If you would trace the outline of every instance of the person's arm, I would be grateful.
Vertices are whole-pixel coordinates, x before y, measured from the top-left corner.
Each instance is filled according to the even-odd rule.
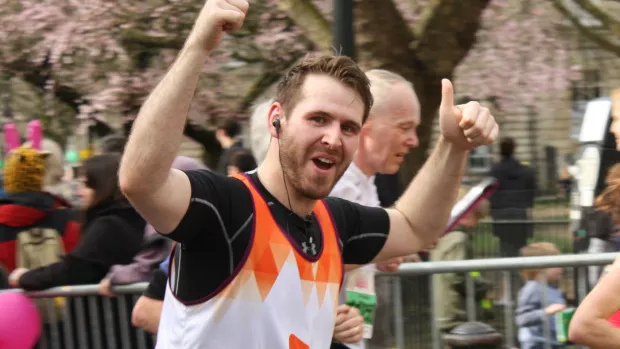
[[[160,269],[156,269],[153,273],[152,278],[147,288],[142,296],[138,300],[132,311],[132,324],[136,327],[141,328],[150,333],[156,334],[158,329],[166,290],[167,274]]]
[[[380,253],[376,256],[375,261],[382,261],[392,257],[408,255],[417,252],[434,243],[444,230],[458,194],[469,149],[494,142],[499,132],[498,126],[488,109],[481,107],[477,102],[471,102],[465,105],[456,107],[453,103],[453,86],[448,80],[444,80],[442,88],[442,100],[439,112],[440,116],[440,126],[442,134],[432,154],[402,196],[388,212],[390,219],[390,231],[386,242]]]
[[[161,241],[148,247],[135,256],[133,263],[124,265],[113,265],[105,278],[110,280],[111,285],[120,285],[146,281],[151,277],[155,264],[161,262],[165,257],[168,252],[165,248],[165,242]]]
[[[121,189],[133,205],[150,224],[159,232],[164,234],[172,232],[180,223],[190,205],[191,191],[191,184],[184,172],[170,168],[179,149],[187,117],[199,77],[211,51],[217,47],[225,30],[235,30],[240,28],[248,8],[248,1],[240,0],[232,4],[223,0],[210,0],[205,3],[185,44],[171,68],[144,103],[135,122],[124,153],[119,171],[119,178]]]
[[[519,293],[517,308],[515,312],[515,319],[516,325],[520,327],[533,326],[541,324],[546,311],[541,306],[540,289],[534,286],[536,284],[526,284]]]
[[[461,183],[467,152],[460,149],[443,138],[439,142],[433,153],[393,208],[387,209],[390,220],[390,230],[384,247],[374,260],[378,262],[394,257],[408,255],[419,251],[434,243],[444,230],[453,206],[457,198],[459,187]]]
[[[138,328],[140,328],[152,334],[157,334],[163,306],[163,301],[149,298],[145,296],[141,296],[136,303],[132,312],[132,325]]]
[[[14,286],[30,290],[39,290],[57,286],[99,283],[105,276],[110,266],[129,260],[140,248],[142,238],[127,231],[127,226],[116,216],[105,216],[97,219],[91,223],[76,248],[58,262],[22,273],[14,276],[13,281]],[[119,241],[123,242],[119,246]]]
[[[107,267],[77,258],[70,256],[66,256],[62,261],[43,267],[27,271],[13,278],[12,282],[12,286],[21,288],[31,291],[43,290],[51,287],[98,283],[106,273]]]
[[[167,275],[160,270],[154,271],[152,279],[143,295],[139,298],[134,307],[132,313],[132,323],[135,327],[144,329],[146,331],[152,334],[157,334],[163,307],[163,300],[165,295],[165,291],[167,279]]]
[[[618,256],[612,265],[590,293],[586,296],[577,309],[571,320],[569,328],[569,338],[571,342],[587,346],[594,349],[604,349],[617,347],[620,342],[620,329],[613,327],[608,320],[609,317],[620,310],[620,297],[618,297],[618,291],[620,288],[620,256]]]

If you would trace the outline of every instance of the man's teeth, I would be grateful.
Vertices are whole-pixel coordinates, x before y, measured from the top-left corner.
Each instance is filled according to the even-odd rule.
[[[320,158],[316,159],[323,163],[329,165],[333,164],[334,163],[330,160],[323,158]]]

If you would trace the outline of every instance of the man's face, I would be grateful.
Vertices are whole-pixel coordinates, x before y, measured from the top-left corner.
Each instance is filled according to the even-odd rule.
[[[617,150],[620,151],[620,100],[613,100],[612,107],[612,123],[610,127],[610,132],[614,134],[616,141]]]
[[[366,165],[376,173],[392,174],[397,172],[404,160],[405,155],[413,148],[418,146],[419,142],[416,129],[420,121],[418,118],[419,108],[413,91],[406,85],[401,83],[393,86],[391,91],[371,111],[371,118],[364,128],[364,145],[363,154]]]
[[[320,75],[308,75],[303,83],[300,96],[296,105],[285,112],[288,114],[281,120],[282,125],[280,133],[280,159],[286,180],[300,196],[315,200],[326,197],[348,167],[358,146],[364,110],[363,102],[357,93],[331,77]]]

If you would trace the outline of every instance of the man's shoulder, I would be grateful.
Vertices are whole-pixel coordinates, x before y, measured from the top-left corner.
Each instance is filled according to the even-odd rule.
[[[185,172],[193,185],[197,184],[208,185],[212,186],[215,190],[226,190],[230,188],[237,188],[245,186],[239,179],[216,172],[205,169],[186,171]]]

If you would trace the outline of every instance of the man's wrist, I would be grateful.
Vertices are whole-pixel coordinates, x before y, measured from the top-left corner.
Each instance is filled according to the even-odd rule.
[[[205,61],[210,55],[211,51],[207,50],[201,42],[196,38],[190,34],[186,40],[178,56],[188,55],[202,57]]]
[[[438,141],[438,148],[443,151],[449,153],[453,155],[466,157],[469,153],[469,149],[464,149],[449,140],[442,135],[441,135]]]

